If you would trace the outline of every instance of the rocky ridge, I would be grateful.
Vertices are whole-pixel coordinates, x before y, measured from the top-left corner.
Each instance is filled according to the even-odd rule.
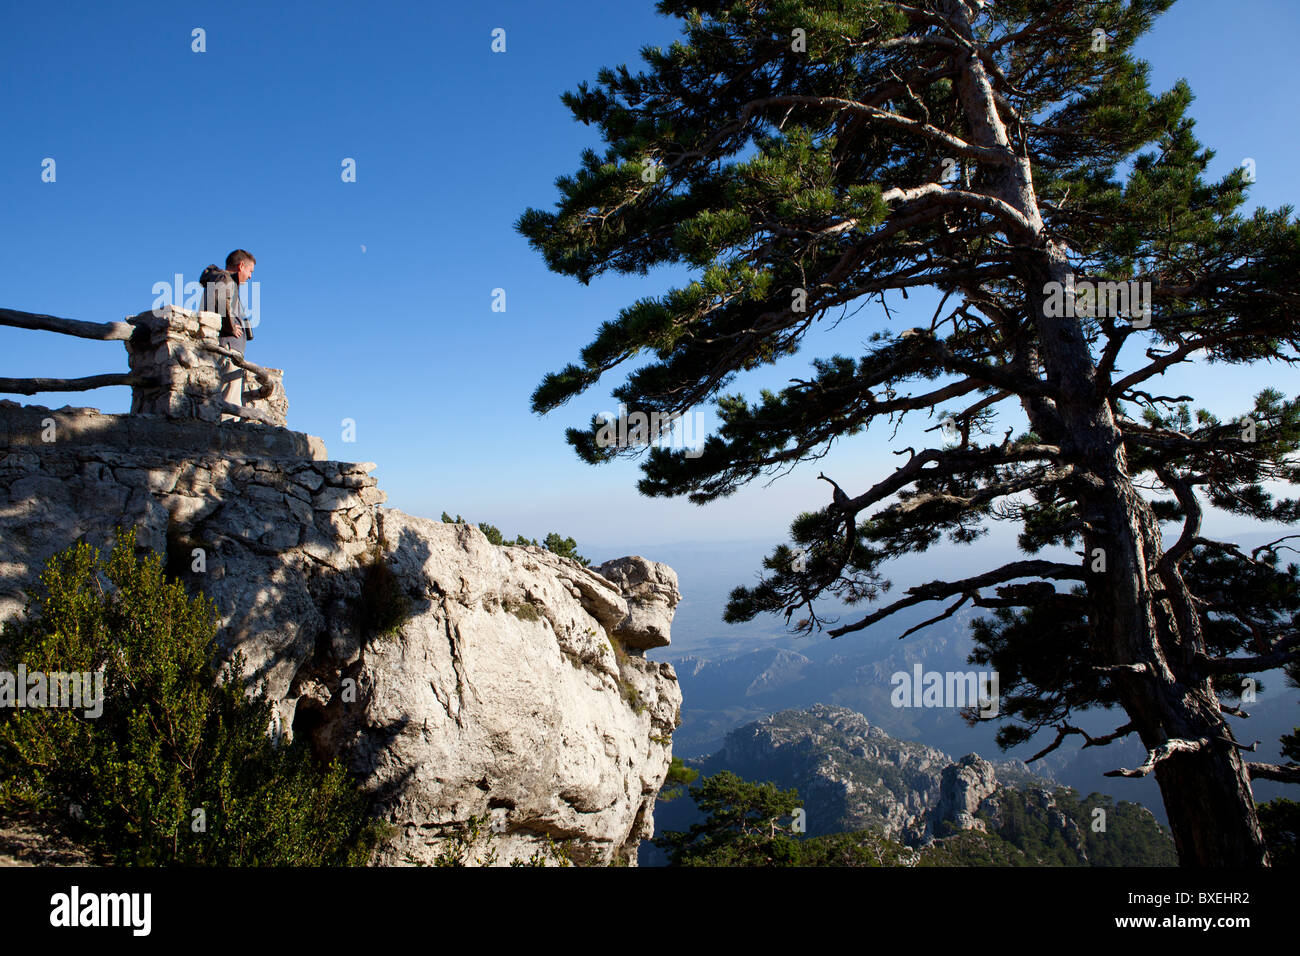
[[[166,555],[169,571],[212,598],[219,611],[219,639],[225,652],[240,651],[277,706],[279,733],[307,735],[319,750],[344,755],[399,833],[376,857],[378,863],[429,863],[473,817],[492,816],[498,864],[526,858],[553,838],[579,863],[636,862],[636,846],[652,830],[654,801],[671,759],[671,735],[679,721],[681,694],[670,665],[645,660],[645,649],[666,645],[679,593],[672,569],[637,556],[590,568],[539,548],[494,547],[476,527],[430,521],[387,508],[371,464],[330,461],[319,438],[250,422],[214,423],[0,402],[0,623],[18,613],[47,558],[80,538],[106,549],[118,524],[136,527],[138,545]]]
[[[998,787],[998,772],[1005,782],[1025,783],[1042,782],[1017,761],[994,765],[975,756],[976,765],[955,764],[949,755],[925,744],[895,739],[854,710],[819,703],[805,710],[782,711],[732,731],[721,749],[698,763],[705,774],[726,768],[750,780],[776,780],[784,787],[795,786],[805,801],[809,836],[875,827],[896,840],[917,832],[917,821],[926,821],[938,810],[941,818],[969,829],[982,799]],[[919,832],[926,836],[925,822]]]
[[[841,706],[818,704],[806,709],[781,711],[730,732],[722,749],[689,764],[706,776],[725,770],[752,781],[770,781],[783,789],[795,788],[801,798],[808,837],[870,829],[909,846],[954,853],[968,865],[1174,865],[1172,841],[1147,808],[1094,793],[1085,798],[1034,773],[1018,761],[989,761],[973,753],[955,761],[937,748],[894,738],[856,712]],[[699,819],[699,811],[681,801],[666,804],[660,813],[660,829],[683,830]],[[965,833],[979,838],[961,843]]]

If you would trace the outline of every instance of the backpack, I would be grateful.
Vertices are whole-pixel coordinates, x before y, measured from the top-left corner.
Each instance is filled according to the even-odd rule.
[[[215,264],[211,264],[202,271],[200,282],[203,287],[203,309],[220,315],[223,320],[219,336],[226,337],[234,337],[234,321],[239,321],[245,340],[251,341],[253,336],[251,328],[243,321],[244,315],[238,292],[238,286],[233,275]]]

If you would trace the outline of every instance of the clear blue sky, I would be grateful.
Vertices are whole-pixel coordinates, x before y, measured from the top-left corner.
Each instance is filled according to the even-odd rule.
[[[604,65],[637,64],[642,44],[668,44],[679,31],[646,0],[557,3],[48,3],[11,6],[0,41],[4,149],[0,154],[0,220],[3,224],[4,284],[0,306],[95,321],[115,320],[151,307],[153,285],[180,272],[188,280],[238,246],[257,255],[261,321],[247,354],[258,363],[284,368],[291,427],[324,437],[333,458],[375,462],[390,505],[433,517],[446,510],[537,537],[554,528],[576,536],[592,556],[610,556],[622,542],[779,538],[793,513],[824,501],[819,466],[859,492],[891,462],[884,435],[871,434],[764,490],[760,485],[708,508],[637,496],[632,462],[596,469],[580,464],[562,439],[564,429],[612,406],[607,388],[542,419],[529,412],[529,395],[545,372],[563,367],[620,306],[681,281],[681,273],[597,279],[590,288],[550,273],[511,226],[523,209],[555,202],[554,177],[574,170],[580,149],[598,143],[593,131],[574,122],[558,97]],[[1252,156],[1259,172],[1251,203],[1271,206],[1296,202],[1297,108],[1294,42],[1300,31],[1300,5],[1290,0],[1182,0],[1142,45],[1159,89],[1185,76],[1198,97],[1193,107],[1201,140],[1218,151],[1215,175]],[[126,369],[122,345],[0,328],[0,376],[78,376]],[[803,372],[812,356],[855,352],[879,319],[870,308],[835,333],[808,340],[804,354],[738,384],[750,394]],[[1196,378],[1193,390],[1217,411],[1232,413],[1263,383],[1298,391],[1294,373],[1256,370]],[[117,388],[20,400],[126,411],[128,390]],[[344,417],[357,421],[356,444],[339,440]],[[207,53],[191,52],[191,30],[206,29]],[[504,55],[489,50],[494,27],[507,30]],[[357,162],[357,183],[340,181],[343,158]],[[57,182],[40,181],[45,156],[57,161]],[[507,312],[489,308],[496,287],[507,290]]]

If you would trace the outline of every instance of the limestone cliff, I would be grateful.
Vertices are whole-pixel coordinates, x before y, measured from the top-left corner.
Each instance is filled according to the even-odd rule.
[[[682,698],[671,666],[645,660],[645,649],[666,644],[679,591],[671,568],[633,556],[590,569],[539,548],[495,547],[474,526],[443,524],[384,507],[372,465],[328,460],[319,438],[252,422],[218,424],[149,414],[103,415],[92,409],[51,409],[0,401],[0,622],[17,613],[48,556],[81,538],[105,548],[116,525],[133,525],[141,545],[167,555],[168,569],[211,597],[219,611],[219,638],[226,653],[239,650],[277,704],[280,733],[307,735],[321,752],[344,754],[398,832],[376,863],[430,862],[472,817],[490,816],[498,864],[528,857],[552,837],[579,863],[635,863],[637,843],[652,831],[654,800],[667,771]]]

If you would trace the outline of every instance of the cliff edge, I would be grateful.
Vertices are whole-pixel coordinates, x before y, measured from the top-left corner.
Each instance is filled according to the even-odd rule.
[[[0,623],[19,613],[47,558],[80,539],[106,549],[116,525],[135,526],[140,544],[165,555],[169,571],[216,602],[222,651],[244,653],[252,682],[262,682],[277,705],[276,734],[307,736],[320,753],[343,755],[398,833],[375,857],[377,864],[430,863],[477,818],[489,818],[497,864],[526,859],[555,840],[576,863],[636,863],[636,845],[652,832],[654,802],[671,761],[671,736],[679,720],[681,694],[671,666],[645,660],[645,649],[666,644],[679,590],[671,568],[639,557],[621,558],[591,569],[540,548],[494,547],[477,528],[414,517],[386,507],[370,463],[329,461],[321,439],[269,425],[181,420],[151,414],[105,415],[88,408],[51,409],[0,401]]]

